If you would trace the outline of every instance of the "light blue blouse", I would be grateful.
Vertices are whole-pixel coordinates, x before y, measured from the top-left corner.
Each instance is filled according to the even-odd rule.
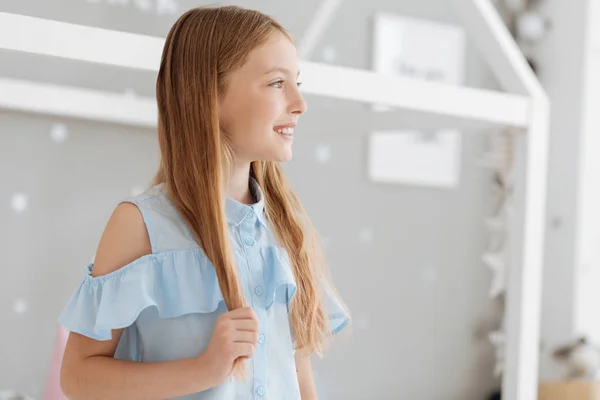
[[[99,340],[110,340],[112,329],[125,328],[116,351],[115,358],[141,362],[167,361],[196,356],[202,353],[208,344],[217,318],[227,311],[213,266],[199,247],[188,227],[167,197],[162,184],[145,193],[123,201],[133,203],[141,210],[150,238],[152,252],[109,274],[99,277],[91,277],[93,263],[86,267],[84,277],[59,318],[59,322],[68,330]],[[277,242],[265,216],[263,194],[257,182],[251,178],[250,185],[257,202],[251,205],[242,204],[230,198],[226,199],[226,214],[237,266],[245,297],[259,317],[259,339],[253,356],[247,363],[247,377],[245,381],[229,380],[222,385],[200,393],[184,396],[179,399],[200,400],[226,399],[287,400],[301,399],[295,366],[292,334],[288,316],[288,307],[296,287],[287,253]],[[342,330],[349,321],[349,317],[333,294],[322,287],[324,309],[333,335]]]

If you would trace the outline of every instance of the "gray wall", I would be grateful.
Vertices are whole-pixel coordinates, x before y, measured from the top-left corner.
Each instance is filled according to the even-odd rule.
[[[487,297],[490,275],[479,259],[485,245],[483,218],[491,212],[488,172],[473,165],[485,148],[484,136],[473,132],[464,137],[461,184],[455,191],[369,183],[366,174],[366,152],[369,112],[365,105],[307,96],[309,111],[297,129],[294,160],[285,166],[292,182],[328,243],[327,250],[336,283],[354,315],[354,327],[320,360],[315,360],[316,377],[323,399],[368,399],[461,400],[483,399],[496,383],[492,377],[493,359],[491,345],[473,335],[490,306]],[[157,149],[154,132],[127,127],[0,111],[0,251],[4,258],[0,292],[0,355],[0,388],[13,388],[39,397],[48,369],[57,317],[93,255],[102,230],[114,206],[136,186],[147,184],[157,164]],[[340,9],[312,59],[321,62],[323,46],[335,47],[338,64],[362,68],[370,67],[372,15],[380,10],[458,24],[450,3],[442,0],[412,1],[377,0],[368,2],[348,0]],[[154,75],[0,52],[0,75],[123,92],[130,88],[143,95],[153,95]],[[0,2],[0,11],[8,11],[115,29],[165,36],[176,15],[156,16],[130,6],[109,6],[106,0],[96,4],[82,0]],[[237,3],[275,15],[299,40],[317,9],[318,0],[288,1],[242,1]],[[476,50],[468,43],[467,85],[486,88],[495,85]],[[29,195],[29,210],[17,214],[8,206],[15,191]],[[49,131],[54,123],[66,123],[71,135],[64,143],[52,142]],[[331,161],[319,164],[314,151],[320,145],[331,146]],[[16,299],[26,299],[28,308],[22,315],[12,311]],[[204,3],[180,0],[180,11]],[[372,232],[372,241],[360,240],[363,231]]]

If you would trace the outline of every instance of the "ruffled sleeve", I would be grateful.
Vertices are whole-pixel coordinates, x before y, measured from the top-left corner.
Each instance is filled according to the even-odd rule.
[[[161,318],[171,318],[190,313],[207,313],[215,311],[223,300],[214,269],[199,249],[188,250],[146,255],[111,273],[100,277],[92,277],[91,273],[93,264],[87,265],[84,278],[68,302],[59,318],[59,322],[69,331],[78,333],[97,340],[109,340],[113,337],[111,330],[128,327],[134,323],[142,311],[149,307],[156,307]]]
[[[343,307],[338,298],[332,290],[324,284],[322,284],[322,289],[323,307],[325,315],[327,319],[330,332],[334,335],[342,331],[350,322],[350,316],[347,310]]]
[[[296,283],[294,279],[288,254],[283,248],[276,246],[272,246],[263,250],[263,258],[265,262],[265,275],[267,282],[270,287],[267,291],[268,298],[267,305],[267,311],[271,306],[276,298],[282,298],[287,297],[287,304],[289,305],[297,289]],[[321,283],[320,287],[324,312],[327,319],[329,329],[332,335],[341,331],[348,325],[350,318],[348,311],[343,307],[335,293],[326,284]]]

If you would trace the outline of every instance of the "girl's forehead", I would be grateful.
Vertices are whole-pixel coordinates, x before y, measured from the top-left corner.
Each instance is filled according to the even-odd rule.
[[[257,47],[251,51],[246,60],[245,67],[258,74],[264,74],[270,72],[275,72],[274,70],[278,68],[289,70],[295,74],[297,70],[297,56],[295,46],[283,35],[279,33],[279,36],[271,39],[265,43]]]

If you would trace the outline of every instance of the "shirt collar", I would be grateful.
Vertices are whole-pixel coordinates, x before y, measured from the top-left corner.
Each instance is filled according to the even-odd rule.
[[[226,197],[225,210],[228,223],[239,225],[250,213],[254,213],[262,224],[266,227],[267,223],[264,208],[264,195],[255,178],[251,177],[249,179],[249,187],[251,192],[256,200],[254,204],[247,205],[237,201],[228,196]]]

